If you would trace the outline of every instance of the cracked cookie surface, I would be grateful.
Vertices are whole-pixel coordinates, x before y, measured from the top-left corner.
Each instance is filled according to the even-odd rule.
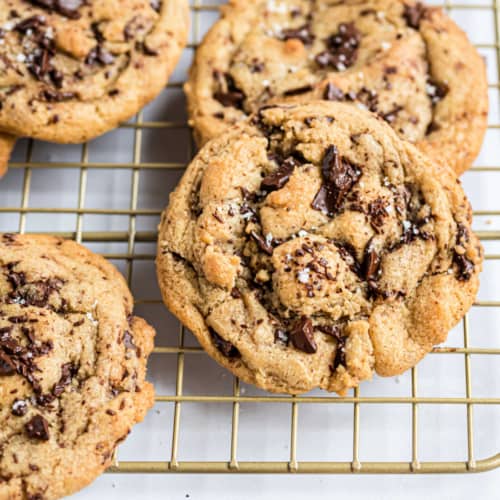
[[[185,87],[192,124],[199,142],[203,143],[265,104],[283,100],[306,102],[316,99],[351,102],[377,114],[394,128],[400,136],[414,143],[431,157],[450,166],[459,174],[469,168],[479,152],[487,126],[488,96],[485,64],[466,36],[442,10],[409,0],[346,0],[339,2],[323,0],[259,0],[255,2],[233,0],[221,9],[222,17],[208,33],[198,50],[189,80]]]
[[[0,417],[2,424],[0,435],[0,498],[19,499],[54,499],[73,493],[91,482],[110,465],[115,448],[128,434],[133,424],[142,420],[154,401],[153,387],[145,380],[147,359],[153,347],[154,330],[142,319],[132,316],[133,300],[123,278],[111,264],[76,243],[46,236],[2,234],[0,239]]]
[[[273,392],[301,393],[317,387],[342,394],[376,373],[385,376],[400,374],[414,365],[437,344],[445,340],[449,331],[471,306],[477,293],[483,250],[470,228],[472,210],[453,172],[429,160],[412,145],[398,138],[390,127],[367,112],[343,103],[319,101],[306,105],[265,107],[249,121],[240,123],[207,144],[189,166],[161,219],[157,262],[158,276],[166,306],[192,331],[209,354],[243,380]]]
[[[187,0],[104,0],[41,1],[1,0],[0,5],[0,130],[18,136],[27,136],[55,142],[83,142],[106,132],[132,116],[164,88],[186,42],[189,12]]]

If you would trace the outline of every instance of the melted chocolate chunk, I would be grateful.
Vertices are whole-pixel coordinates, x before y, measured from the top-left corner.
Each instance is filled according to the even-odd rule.
[[[13,287],[13,291],[9,293],[9,303],[18,303],[26,306],[47,307],[52,293],[58,292],[64,284],[62,280],[55,278],[51,278],[45,281],[39,281],[31,283],[27,283],[24,273],[16,273],[11,271],[8,276],[9,281]]]
[[[61,370],[61,376],[59,381],[54,387],[52,393],[55,397],[59,397],[63,393],[66,386],[69,385],[76,374],[78,370],[74,366],[72,363],[67,363],[62,365]]]
[[[274,247],[273,249],[272,242],[268,242],[266,238],[265,238],[260,234],[253,230],[250,234],[252,238],[257,244],[262,251],[271,256],[273,255]]]
[[[312,44],[315,38],[311,32],[309,23],[297,28],[284,29],[281,33],[281,39],[285,41],[291,39],[297,39],[301,41],[304,45],[308,45]]]
[[[289,96],[295,96],[303,94],[309,92],[313,90],[313,88],[310,84],[305,86],[285,91],[283,95],[288,97]]]
[[[388,205],[387,201],[380,197],[377,197],[373,202],[369,203],[368,208],[368,214],[370,218],[370,223],[375,232],[380,233],[387,215],[386,209]]]
[[[324,92],[323,99],[330,101],[340,101],[344,100],[345,97],[343,91],[333,84],[334,83],[329,82],[326,86]]]
[[[226,73],[223,74],[215,70],[214,75],[219,83],[219,90],[214,93],[214,98],[225,107],[233,107],[242,110],[245,99],[245,94],[237,87],[233,78],[230,74]]]
[[[425,17],[426,11],[426,7],[420,2],[415,3],[417,4],[411,5],[406,5],[405,3],[404,9],[403,16],[408,26],[414,29],[419,30],[421,21]]]
[[[281,189],[287,184],[296,166],[298,166],[298,163],[296,159],[292,157],[289,157],[285,160],[284,160],[276,171],[270,174],[263,179],[260,188],[261,190],[269,193],[270,192]]]
[[[295,322],[290,333],[291,341],[295,348],[311,355],[317,351],[317,346],[314,337],[314,330],[312,320],[305,316],[303,316]]]
[[[22,400],[16,399],[12,405],[11,409],[11,413],[15,416],[21,417],[22,416],[26,415],[28,408],[26,401]]]
[[[46,20],[44,16],[39,15],[35,15],[25,19],[16,24],[14,28],[17,31],[24,34],[29,30],[34,31],[38,31],[46,25]]]
[[[449,91],[449,87],[446,83],[442,82],[429,78],[428,83],[427,89],[428,91],[428,95],[431,100],[432,104],[435,105],[439,102],[446,97]]]
[[[16,373],[16,366],[14,362],[10,356],[4,352],[0,350],[0,376],[14,375],[12,374]]]
[[[331,217],[340,211],[346,196],[358,181],[362,174],[359,168],[343,158],[340,157],[336,146],[333,145],[327,148],[323,161],[322,170],[323,183],[312,204],[312,208],[322,212]]]
[[[214,330],[209,327],[209,331],[213,342],[215,346],[225,357],[230,358],[240,358],[241,356],[239,351],[233,344],[228,341],[224,339]]]
[[[51,11],[54,11],[68,18],[73,19],[78,19],[82,16],[77,10],[84,4],[84,0],[29,0],[34,4],[41,7],[45,8]]]
[[[86,57],[85,62],[88,65],[92,65],[99,64],[103,66],[109,65],[115,63],[115,57],[106,49],[100,44],[99,44],[91,50]]]
[[[315,60],[318,65],[322,68],[332,67],[338,71],[342,71],[350,67],[356,63],[358,50],[361,39],[361,33],[358,31],[353,22],[349,23],[342,23],[339,25],[338,32],[327,39],[327,50],[316,55]]]
[[[39,415],[35,415],[30,421],[25,424],[25,428],[27,433],[30,438],[38,440],[45,441],[49,440],[49,427],[47,422],[43,416]]]
[[[381,260],[380,256],[373,243],[373,237],[368,243],[365,249],[364,255],[363,268],[363,275],[367,281],[376,281],[378,274]]]
[[[337,342],[337,346],[333,363],[331,368],[333,372],[341,365],[346,367],[346,359],[345,350],[346,338],[342,335],[339,327],[332,325],[325,325],[321,326],[318,326],[317,329],[322,332],[333,337]]]
[[[334,243],[338,250],[340,255],[344,261],[355,274],[359,276],[361,273],[361,267],[356,257],[356,251],[352,245],[346,242],[341,242],[335,241]]]

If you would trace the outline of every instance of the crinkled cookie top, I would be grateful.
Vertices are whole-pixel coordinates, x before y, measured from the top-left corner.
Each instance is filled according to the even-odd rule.
[[[293,101],[307,102],[316,99],[351,102],[377,114],[392,126],[400,136],[419,145],[437,159],[442,159],[460,173],[469,167],[479,150],[486,126],[488,105],[487,83],[484,63],[465,35],[441,9],[427,7],[416,1],[372,0],[347,0],[340,2],[321,0],[259,0],[255,2],[234,0],[223,8],[221,20],[215,24],[201,45],[186,89],[189,100],[192,120],[201,142],[213,137],[227,126],[258,110],[263,104],[286,98]]]
[[[80,142],[103,133],[135,113],[162,90],[176,62],[187,37],[188,21],[188,0],[85,0],[1,0],[0,5],[0,129],[18,136],[25,135],[60,142]]]
[[[117,444],[126,437],[133,424],[141,420],[153,402],[153,388],[145,379],[147,358],[153,347],[154,330],[142,320],[132,316],[132,298],[122,277],[108,262],[75,243],[45,236],[0,235],[0,476],[0,498],[45,499],[59,498],[74,492],[94,480],[96,476],[108,467]]]
[[[158,268],[160,283],[167,306],[195,333],[207,351],[241,378],[272,391],[297,393],[318,387],[343,393],[376,371],[383,375],[398,374],[415,365],[434,345],[440,343],[474,301],[482,259],[480,244],[470,229],[470,206],[453,174],[429,161],[410,144],[399,140],[386,123],[349,105],[321,101],[301,106],[271,106],[263,109],[250,121],[227,132],[204,147],[188,169],[165,212],[160,229]]]

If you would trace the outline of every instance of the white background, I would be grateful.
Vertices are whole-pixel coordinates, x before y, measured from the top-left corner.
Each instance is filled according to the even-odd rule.
[[[89,500],[105,498],[127,500],[140,497],[154,499],[272,499],[332,498],[342,495],[354,499],[436,498],[443,499],[500,499],[500,471],[478,475],[406,476],[178,475],[125,475],[107,474],[73,498]],[[299,405],[297,459],[307,461],[352,461],[353,405],[303,405]],[[69,168],[33,168],[27,205],[32,208],[57,207],[68,211],[56,214],[28,213],[25,220],[27,231],[54,232],[72,232],[76,228],[80,169]],[[179,442],[179,461],[229,461],[232,408],[230,404],[206,404],[182,403]],[[360,461],[411,461],[411,406],[406,404],[360,406]],[[239,460],[288,461],[290,454],[290,404],[241,404],[238,455]],[[462,405],[419,405],[419,459],[423,461],[442,460],[467,461],[466,408]],[[170,460],[172,439],[173,403],[158,403],[143,423],[137,426],[119,452],[120,460]],[[137,311],[158,329],[158,346],[177,346],[178,325],[160,303],[152,259],[134,262],[131,286],[138,303]],[[465,364],[462,354],[430,355],[418,366],[418,395],[424,397],[465,397]],[[133,175],[130,169],[89,168],[83,205],[87,209],[129,210]],[[141,170],[138,187],[139,192],[137,227],[138,231],[155,231],[159,211],[168,203],[168,195],[181,175],[181,169]],[[500,231],[500,218],[488,212],[500,210],[500,171],[482,171],[478,169],[467,173],[463,180],[476,212],[475,227],[478,231]],[[203,354],[186,354],[183,390],[185,395],[232,395],[232,377]],[[190,159],[189,133],[183,128],[144,129],[141,162],[184,164]],[[498,55],[493,44],[495,40],[493,9],[452,9],[452,17],[464,27],[487,60],[490,84],[498,82]],[[12,212],[0,211],[0,231],[17,231],[21,222],[16,209],[22,203],[27,141],[20,141],[13,159],[16,164],[0,184],[0,207],[12,207]],[[88,144],[89,162],[120,164],[133,161],[134,129],[122,128]],[[475,459],[484,459],[500,452],[500,407],[476,405],[474,411]],[[474,307],[469,315],[471,348],[500,348],[500,308]],[[497,356],[471,355],[472,397],[500,398],[500,364]],[[184,100],[180,87],[168,89],[144,111],[143,120],[185,122]],[[175,395],[177,360],[176,355],[153,355],[150,364],[150,377],[160,395]],[[82,146],[55,146],[35,142],[32,153],[32,162],[50,162],[52,166],[81,162]],[[411,376],[406,374],[398,378],[375,380],[362,386],[360,396],[411,396]],[[83,216],[83,231],[128,231],[129,217],[121,214],[103,215],[94,213]],[[487,260],[478,301],[500,300],[500,260]],[[489,129],[477,166],[500,166],[500,128]],[[91,249],[106,254],[126,253],[127,243],[100,244],[85,242]],[[192,51],[187,48],[171,81],[181,82],[191,61]],[[499,124],[499,90],[492,86],[490,124]],[[446,345],[463,348],[463,325],[459,325],[450,335]],[[137,243],[136,254],[154,255],[155,246],[151,243]],[[215,18],[215,12],[205,12],[199,18],[202,33]],[[488,255],[500,253],[499,241],[484,242]],[[249,396],[264,393],[242,384],[242,393]],[[126,261],[118,259],[113,261],[122,271],[126,272]],[[187,333],[186,346],[197,346],[195,340]],[[493,6],[493,0],[481,0],[480,6]],[[461,4],[480,5],[476,0],[462,0]],[[312,395],[325,396],[316,390]]]

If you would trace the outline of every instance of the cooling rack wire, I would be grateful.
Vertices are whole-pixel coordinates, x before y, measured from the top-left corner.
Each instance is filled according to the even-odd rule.
[[[153,412],[154,420],[144,423],[136,446],[122,445],[109,472],[124,473],[459,473],[487,471],[500,466],[500,361],[500,288],[496,285],[500,276],[500,208],[474,211],[477,230],[487,250],[486,275],[493,278],[490,296],[481,297],[445,346],[436,348],[427,359],[438,358],[438,369],[429,361],[426,370],[436,370],[418,380],[427,360],[399,380],[365,385],[343,398],[318,392],[298,397],[270,395],[245,386],[211,362],[189,334],[164,311],[154,281],[154,258],[157,222],[171,190],[195,151],[183,109],[182,82],[186,72],[178,71],[165,91],[176,101],[167,108],[176,121],[164,121],[158,101],[115,132],[95,142],[81,146],[54,147],[28,140],[18,146],[6,179],[0,185],[0,231],[45,232],[76,240],[103,254],[123,271],[137,299],[137,310],[158,327],[158,341],[151,365],[157,389],[157,406],[168,408]],[[492,109],[488,134],[491,154],[482,155],[465,180],[475,200],[481,200],[480,186],[490,185],[500,173],[498,147],[500,143],[500,0],[464,0],[460,4],[447,0],[430,2],[444,6],[459,23],[477,17],[475,26],[483,33],[476,44],[488,61],[490,77],[489,91]],[[192,2],[192,34],[181,64],[185,70],[206,27],[216,18],[218,5],[198,0]],[[324,426],[339,426],[336,443],[346,454],[320,455],[327,438],[304,454],[300,451],[316,438],[301,435]],[[54,181],[53,206],[43,206],[35,189],[42,175]],[[266,457],[242,453],[238,443],[264,439]],[[408,441],[407,454],[392,460],[384,451],[398,440]],[[139,450],[153,439],[161,448],[144,461]],[[422,446],[430,432],[437,452],[429,459]],[[395,438],[383,438],[395,414],[400,428]],[[477,435],[489,443],[488,452],[479,458],[475,445]],[[203,444],[215,435],[224,437],[224,444],[216,443],[216,454]],[[253,419],[254,429],[247,438],[241,416]],[[450,389],[438,379],[458,370]],[[182,443],[190,445],[192,459],[183,459]],[[272,444],[281,440],[278,460],[273,459]],[[117,195],[114,187],[125,178],[126,188]],[[262,417],[266,411],[280,415],[280,420]],[[323,421],[311,411],[322,406]],[[184,382],[194,374],[198,381],[188,384]],[[438,413],[421,417],[430,407]],[[363,414],[369,423],[363,436]],[[491,24],[491,38],[483,39],[489,33],[484,25]],[[370,440],[369,451],[364,453],[364,440]],[[195,428],[191,441],[182,438]],[[211,427],[204,425],[203,416],[211,419]],[[222,417],[217,411],[222,406],[228,410]],[[196,459],[196,449],[202,449],[201,458]],[[482,414],[479,423],[475,418],[475,412]],[[457,454],[450,452],[459,443]],[[194,404],[194,412],[185,408]],[[94,154],[94,146],[102,153]],[[175,150],[174,154],[161,152]]]

